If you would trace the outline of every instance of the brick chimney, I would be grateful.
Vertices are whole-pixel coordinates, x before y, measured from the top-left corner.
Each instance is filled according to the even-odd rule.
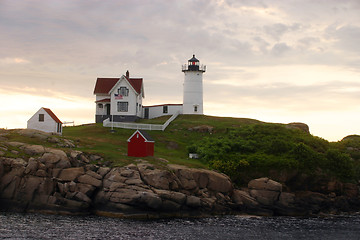
[[[129,71],[127,69],[126,73],[126,77],[129,78]]]

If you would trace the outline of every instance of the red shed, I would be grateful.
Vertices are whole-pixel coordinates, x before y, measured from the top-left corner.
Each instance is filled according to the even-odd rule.
[[[155,142],[146,131],[140,130],[136,130],[131,136],[128,140],[128,156],[139,157],[153,156],[154,154],[154,144]]]

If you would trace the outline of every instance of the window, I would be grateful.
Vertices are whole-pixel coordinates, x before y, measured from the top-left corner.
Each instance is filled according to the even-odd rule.
[[[99,103],[98,106],[98,108],[102,109],[103,108],[103,104]]]
[[[117,108],[118,112],[128,112],[128,102],[117,102]]]
[[[124,96],[128,96],[129,90],[128,88],[124,87],[120,87],[120,89],[118,89],[118,94]]]
[[[57,123],[57,132],[60,133],[62,132],[62,127],[61,123]]]
[[[39,122],[44,122],[44,114],[39,114]]]
[[[168,113],[168,106],[163,106],[163,113]]]
[[[194,112],[197,112],[198,110],[198,106],[194,106]]]

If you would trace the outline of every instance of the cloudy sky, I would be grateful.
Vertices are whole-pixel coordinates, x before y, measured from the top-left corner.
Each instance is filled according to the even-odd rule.
[[[129,70],[132,77],[143,77],[145,85],[145,105],[182,102],[182,83],[184,77],[180,67],[194,54],[207,68],[204,78],[204,110],[207,115],[241,117],[281,123],[303,122],[308,124],[312,134],[334,142],[350,134],[360,134],[360,0],[178,0],[46,0],[0,0],[0,128],[26,128],[26,121],[41,107],[49,107],[64,121],[73,121],[77,124],[93,122],[95,107],[93,89],[97,77],[119,77]]]

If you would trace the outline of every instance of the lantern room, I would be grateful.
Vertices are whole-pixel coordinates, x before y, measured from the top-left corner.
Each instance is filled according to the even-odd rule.
[[[200,66],[200,62],[199,61],[195,56],[194,54],[192,58],[188,60],[188,64],[183,65],[182,71],[184,72],[187,71],[198,71],[205,72],[206,68],[206,66]]]

